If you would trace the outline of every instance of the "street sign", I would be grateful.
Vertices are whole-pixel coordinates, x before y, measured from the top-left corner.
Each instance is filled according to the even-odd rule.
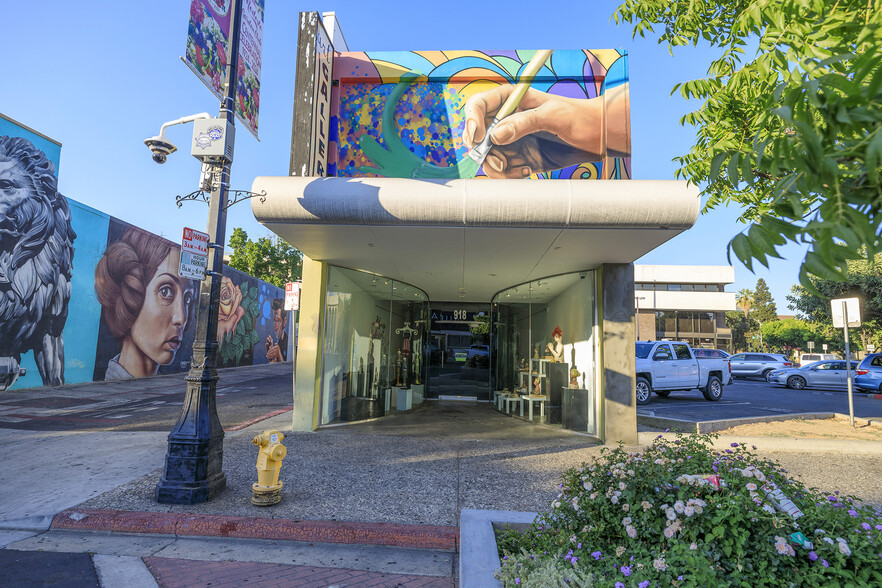
[[[867,351],[871,353],[875,352],[876,348],[875,344],[870,343],[868,344],[867,345]]]
[[[181,245],[181,254],[179,272],[180,277],[200,280],[204,279],[207,266],[209,234],[188,228],[184,228]]]
[[[813,350],[815,345],[813,341],[808,341],[807,344],[809,351],[811,351]]]
[[[286,283],[285,301],[284,310],[299,310],[300,283],[294,282]]]
[[[833,323],[834,328],[845,328],[844,313],[847,313],[847,319],[848,327],[861,327],[861,322],[860,311],[858,298],[844,298],[840,299],[831,299],[831,307]],[[847,309],[843,310],[843,303]]]
[[[828,349],[828,346],[825,342],[823,345],[822,343],[822,348],[825,353]]]

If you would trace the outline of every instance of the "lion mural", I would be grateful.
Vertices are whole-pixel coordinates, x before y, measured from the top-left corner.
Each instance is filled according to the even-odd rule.
[[[44,385],[59,385],[64,383],[64,351],[62,333],[67,317],[71,289],[73,246],[76,235],[71,226],[71,214],[66,198],[58,192],[54,165],[43,152],[25,138],[0,136],[0,364],[14,366],[15,374],[10,381],[0,382],[0,391],[14,384],[22,355],[32,350]]]

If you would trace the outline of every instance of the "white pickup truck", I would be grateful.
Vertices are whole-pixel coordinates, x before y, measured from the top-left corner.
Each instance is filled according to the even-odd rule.
[[[661,397],[666,397],[673,391],[699,389],[708,401],[717,401],[722,397],[723,387],[731,382],[731,373],[728,359],[702,358],[697,360],[687,343],[660,341],[637,341],[636,346],[636,399],[638,404],[648,404],[653,391]]]

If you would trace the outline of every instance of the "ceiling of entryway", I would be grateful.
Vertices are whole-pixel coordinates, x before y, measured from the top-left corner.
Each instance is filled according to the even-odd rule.
[[[698,212],[698,191],[682,182],[604,181],[457,180],[438,182],[376,178],[329,178],[261,177],[254,181],[253,192],[268,191],[265,203],[252,198],[252,206],[256,219],[312,259],[385,276],[423,289],[433,301],[489,302],[495,293],[511,286],[554,275],[593,269],[603,263],[629,263],[693,225]]]

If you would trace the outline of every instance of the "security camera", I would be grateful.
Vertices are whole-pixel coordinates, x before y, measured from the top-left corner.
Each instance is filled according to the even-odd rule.
[[[199,113],[164,123],[161,127],[159,135],[146,139],[144,142],[153,153],[153,160],[157,163],[161,164],[165,162],[168,156],[176,151],[178,148],[165,137],[166,129],[171,126],[191,122],[202,119],[208,119],[212,117],[207,113]]]
[[[177,150],[177,147],[169,141],[162,135],[149,138],[144,141],[145,145],[153,152],[153,159],[156,163],[161,164],[165,163],[167,156],[173,153]]]

